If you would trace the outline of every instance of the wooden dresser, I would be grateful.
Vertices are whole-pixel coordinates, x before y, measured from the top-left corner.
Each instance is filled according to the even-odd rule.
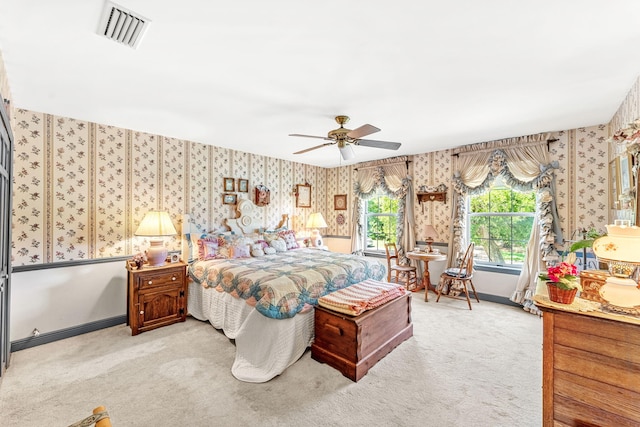
[[[543,426],[640,426],[640,318],[612,315],[598,311],[578,312],[547,305],[536,297],[536,303],[543,312]]]
[[[178,322],[186,321],[187,306],[187,282],[186,264],[182,262],[173,263],[158,267],[144,267],[139,271],[127,261],[128,279],[128,321],[133,335],[163,326]]]

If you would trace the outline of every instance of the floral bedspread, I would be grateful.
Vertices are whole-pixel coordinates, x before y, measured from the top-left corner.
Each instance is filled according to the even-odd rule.
[[[202,286],[215,289],[220,292],[226,292],[238,298],[242,298],[266,317],[279,319],[292,317],[303,309],[307,304],[316,305],[321,296],[367,279],[386,280],[386,266],[381,259],[302,248],[259,257],[232,259],[219,259],[193,262],[189,268],[190,277]]]

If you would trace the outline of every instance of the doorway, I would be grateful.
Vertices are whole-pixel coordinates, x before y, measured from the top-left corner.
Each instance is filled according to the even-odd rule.
[[[11,270],[11,231],[12,201],[12,181],[13,137],[10,126],[4,100],[0,105],[0,380],[4,375],[5,371],[9,364],[10,353],[9,314]]]

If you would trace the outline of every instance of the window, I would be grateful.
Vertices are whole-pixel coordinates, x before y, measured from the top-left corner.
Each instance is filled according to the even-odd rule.
[[[365,209],[366,227],[366,241],[365,250],[372,251],[384,251],[384,242],[396,242],[396,235],[398,216],[398,200],[382,194],[376,194],[375,196],[367,200]]]
[[[489,191],[481,195],[468,197],[469,204],[468,224],[467,228],[469,241],[475,243],[475,261],[479,264],[506,266],[521,266],[525,259],[525,253],[533,225],[536,205],[535,192],[518,192],[508,187],[501,177],[497,177]]]

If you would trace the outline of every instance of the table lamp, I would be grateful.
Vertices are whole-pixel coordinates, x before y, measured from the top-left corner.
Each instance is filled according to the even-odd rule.
[[[168,213],[164,211],[150,211],[145,215],[134,235],[141,236],[150,237],[150,246],[147,252],[147,258],[150,266],[160,266],[164,265],[168,252],[164,244],[164,236],[176,235],[177,233]]]
[[[600,296],[610,304],[603,304],[603,308],[613,311],[629,314],[637,314],[638,309],[633,307],[640,306],[640,290],[638,286],[638,278],[640,262],[640,228],[636,226],[631,226],[629,220],[616,220],[614,224],[606,225],[607,235],[594,240],[592,247],[593,251],[600,261],[607,262],[610,275],[599,289]]]
[[[432,245],[433,241],[437,238],[438,238],[438,235],[435,229],[432,225],[426,225],[425,230],[425,241],[427,242],[428,248],[427,252],[431,253],[432,251],[433,253]]]
[[[312,245],[315,247],[323,246],[323,240],[318,228],[326,228],[327,225],[321,213],[319,212],[311,213],[307,221],[306,227],[313,230],[311,232],[311,237]]]

